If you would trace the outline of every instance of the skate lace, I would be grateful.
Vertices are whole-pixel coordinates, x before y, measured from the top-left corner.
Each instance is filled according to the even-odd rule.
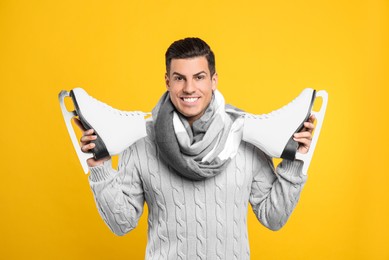
[[[124,111],[117,109],[114,108],[105,103],[98,100],[91,96],[90,96],[96,103],[112,112],[121,116],[145,116],[151,114],[150,112],[146,113],[142,111]]]
[[[258,115],[254,114],[246,113],[246,118],[259,119],[261,120],[270,118],[276,115],[281,113],[281,112],[285,110],[291,105],[294,103],[295,103],[296,99],[295,99],[286,105],[282,107],[277,110],[271,112],[267,114],[262,114]]]

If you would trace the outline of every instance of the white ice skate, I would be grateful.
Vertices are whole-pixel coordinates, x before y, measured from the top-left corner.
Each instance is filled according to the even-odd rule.
[[[306,174],[316,146],[324,118],[328,100],[328,95],[326,91],[322,90],[317,92],[313,89],[307,88],[300,95],[287,105],[279,109],[268,114],[258,115],[246,114],[243,130],[243,140],[256,146],[272,158],[282,158],[291,160],[298,159],[304,161],[303,173]],[[297,153],[298,143],[293,140],[293,135],[298,132],[303,128],[303,123],[308,120],[311,114],[315,115],[317,121],[309,151],[305,154]],[[311,110],[316,97],[322,97],[322,105],[318,112]]]
[[[146,135],[146,126],[145,115],[151,114],[137,111],[131,112],[121,111],[113,108],[102,102],[101,102],[90,96],[81,88],[76,88],[68,92],[63,90],[59,94],[59,100],[64,119],[75,150],[85,173],[88,173],[88,166],[86,162],[87,159],[93,157],[97,160],[105,157],[109,155],[114,155],[118,154],[135,142]],[[71,118],[77,116],[85,128],[89,129],[93,128],[98,138],[92,142],[97,146],[90,151],[94,154],[88,153],[83,153],[80,148],[79,140],[77,138],[71,123]],[[68,111],[64,103],[64,98],[70,96],[74,104],[75,110],[71,112]]]

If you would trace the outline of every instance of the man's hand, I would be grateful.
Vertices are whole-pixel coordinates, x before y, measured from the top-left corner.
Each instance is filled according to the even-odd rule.
[[[95,144],[90,142],[97,139],[97,135],[93,135],[94,131],[94,129],[92,129],[86,130],[83,126],[80,120],[76,118],[75,118],[73,119],[76,124],[83,132],[83,134],[80,140],[81,151],[85,153],[90,153],[91,151],[90,150],[94,148]],[[93,159],[95,158],[89,158],[87,161],[88,166],[91,167],[102,165],[105,161],[110,159],[110,156],[97,160]]]
[[[315,127],[314,125],[315,119],[314,115],[310,115],[308,122],[304,122],[304,126],[302,130],[298,133],[294,133],[294,140],[298,142],[299,143],[298,152],[304,154],[308,152],[311,144],[312,137],[312,133]]]

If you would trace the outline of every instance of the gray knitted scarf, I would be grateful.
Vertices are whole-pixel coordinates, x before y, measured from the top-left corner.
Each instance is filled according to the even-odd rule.
[[[243,119],[234,107],[230,106],[226,109],[223,96],[219,91],[215,90],[212,99],[203,116],[194,122],[191,127],[183,115],[177,112],[169,97],[169,91],[162,96],[157,105],[152,111],[155,131],[155,138],[161,159],[168,165],[175,170],[177,174],[192,180],[201,180],[212,177],[223,171],[230,161],[236,154],[241,141],[242,133]]]

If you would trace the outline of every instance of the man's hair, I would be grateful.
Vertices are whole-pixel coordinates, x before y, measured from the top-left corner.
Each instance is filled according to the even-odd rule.
[[[189,37],[191,38],[185,38],[174,42],[170,45],[165,54],[166,70],[168,75],[170,71],[171,59],[182,59],[199,57],[204,56],[208,62],[208,66],[211,76],[213,76],[216,70],[215,67],[215,57],[213,52],[210,47],[206,42],[199,38]]]

